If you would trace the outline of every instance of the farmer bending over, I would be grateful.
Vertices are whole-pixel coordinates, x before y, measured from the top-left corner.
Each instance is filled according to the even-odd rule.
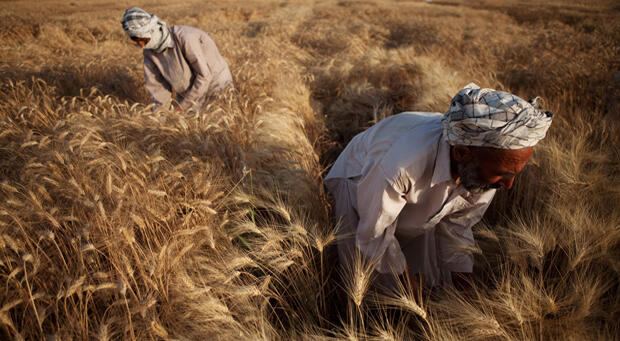
[[[199,109],[206,101],[209,96],[225,88],[232,83],[232,76],[227,64],[220,54],[214,42],[206,33],[199,29],[187,26],[168,26],[156,16],[136,7],[126,10],[121,23],[126,34],[143,49],[145,78],[147,90],[151,96],[156,109],[168,104],[172,96],[178,102],[177,109]]]
[[[338,246],[341,262],[350,265],[355,252],[376,263],[375,270],[381,274],[419,274],[428,286],[451,284],[453,273],[471,273],[473,269],[473,254],[467,249],[475,246],[471,227],[481,219],[498,188],[511,189],[516,175],[523,169],[532,154],[534,145],[544,137],[554,115],[550,112],[538,109],[538,97],[530,103],[509,93],[481,88],[472,83],[460,90],[452,100],[450,108],[445,114],[425,112],[406,112],[386,118],[353,138],[338,158],[325,179],[325,183],[335,200],[335,213],[341,224],[338,233],[341,239]],[[379,275],[384,280],[391,276]]]

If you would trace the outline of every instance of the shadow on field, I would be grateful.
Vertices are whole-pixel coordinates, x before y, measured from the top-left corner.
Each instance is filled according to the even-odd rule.
[[[431,1],[433,2],[428,2],[432,5],[450,6],[454,6],[455,7],[460,6],[460,3],[451,2],[445,1]]]
[[[292,42],[299,47],[304,49],[313,55],[323,57],[331,57],[346,50],[350,46],[351,42],[348,36],[330,28],[329,24],[332,20],[327,18],[307,22],[301,25],[300,29],[291,39]]]
[[[541,4],[534,7],[523,4],[523,5],[506,6],[504,5],[499,6],[486,4],[482,5],[476,4],[470,4],[472,8],[498,12],[506,15],[512,18],[518,23],[522,25],[529,25],[537,23],[541,23],[548,24],[555,21],[560,22],[566,25],[578,28],[582,27],[589,31],[594,30],[595,24],[588,22],[587,17],[589,15],[601,14],[600,10],[586,8],[578,6],[563,5],[559,6],[551,4]]]
[[[419,49],[429,49],[440,43],[439,35],[439,31],[436,26],[434,26],[429,23],[414,23],[394,21],[389,27],[390,34],[384,45],[387,48],[398,48],[408,46],[413,46]]]
[[[8,148],[9,144],[2,139],[0,139],[0,181],[5,181],[8,179],[18,179],[23,172],[24,167],[27,161],[26,157],[22,154],[15,152],[12,148]]]
[[[347,70],[334,70],[318,68],[314,73],[314,80],[310,85],[312,96],[313,106],[325,116],[328,140],[332,143],[328,150],[323,151],[321,163],[326,166],[331,165],[350,140],[357,134],[386,117],[404,111],[412,106],[422,90],[422,71],[417,64],[387,65],[372,67],[362,62]]]
[[[101,92],[118,98],[122,101],[126,100],[132,102],[144,101],[147,96],[142,79],[136,79],[131,76],[133,72],[127,68],[119,68],[112,65],[99,65],[93,66],[85,65],[45,67],[38,71],[32,71],[24,72],[20,70],[9,71],[0,73],[0,76],[5,79],[9,78],[17,81],[24,80],[28,82],[37,78],[41,79],[49,85],[56,87],[56,96],[81,96],[81,91],[87,94],[93,86],[101,91]]]

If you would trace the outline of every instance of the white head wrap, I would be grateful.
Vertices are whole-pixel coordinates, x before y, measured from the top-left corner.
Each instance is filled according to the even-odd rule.
[[[533,146],[539,141],[544,138],[553,118],[553,113],[538,108],[540,101],[538,97],[529,102],[509,93],[480,87],[472,82],[458,92],[451,102],[451,107],[444,115],[442,121],[443,135],[450,145],[483,146],[504,149],[518,149]]]
[[[155,50],[157,52],[161,52],[167,48],[172,46],[170,33],[165,23],[159,19],[156,15],[152,15],[136,6],[127,10],[126,11],[121,22],[124,30],[129,37],[145,38],[149,38],[150,40],[143,48]]]

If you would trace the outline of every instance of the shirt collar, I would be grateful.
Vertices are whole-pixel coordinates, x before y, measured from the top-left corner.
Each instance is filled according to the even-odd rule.
[[[440,136],[437,154],[435,161],[433,175],[431,181],[431,187],[443,182],[448,181],[453,181],[452,176],[450,170],[450,146],[446,140],[441,137]]]
[[[174,26],[168,26],[167,28],[169,32],[169,37],[170,37],[166,43],[165,49],[171,49],[175,47],[176,45],[176,38],[174,34],[173,35]]]
[[[168,44],[167,48],[174,48],[176,45],[176,38],[171,29],[170,31],[170,36],[171,38]],[[169,27],[169,29],[171,28],[173,27]]]

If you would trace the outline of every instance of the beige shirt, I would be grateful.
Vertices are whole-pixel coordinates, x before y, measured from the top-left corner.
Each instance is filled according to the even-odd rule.
[[[152,97],[152,101],[157,109],[171,100],[172,90],[176,93],[177,99],[184,109],[201,107],[208,96],[232,83],[232,77],[227,64],[221,55],[212,39],[204,32],[196,28],[185,26],[169,26],[172,39],[171,46],[159,54],[151,49],[143,49],[145,78],[147,90]]]
[[[325,179],[326,186],[333,192],[339,182],[344,179],[353,183],[356,195],[353,204],[360,219],[355,232],[355,245],[365,256],[378,261],[377,270],[381,273],[402,273],[408,265],[398,240],[411,239],[434,231],[434,240],[437,245],[430,248],[438,277],[440,272],[472,272],[473,256],[466,248],[474,245],[471,227],[480,220],[495,194],[495,190],[490,190],[478,195],[471,194],[452,179],[450,169],[450,147],[442,137],[441,122],[442,114],[418,112],[414,113],[403,113],[386,118],[367,130],[354,137],[336,161]]]

